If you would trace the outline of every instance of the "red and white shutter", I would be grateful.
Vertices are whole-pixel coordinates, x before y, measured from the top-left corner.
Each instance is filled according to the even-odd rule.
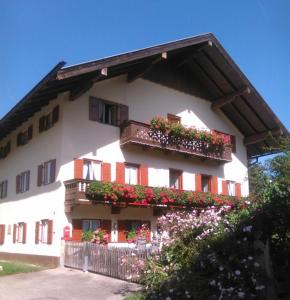
[[[201,174],[195,174],[195,191],[200,192],[202,191],[202,181],[201,176],[202,178]]]
[[[125,183],[125,165],[126,164],[117,162],[116,165],[116,183],[123,184]]]
[[[102,163],[102,170],[101,174],[102,172],[101,180],[105,182],[111,182],[111,164],[109,163]]]
[[[83,179],[83,159],[74,159],[74,179]]]
[[[140,185],[147,186],[148,186],[148,166],[146,165],[141,165],[139,171],[140,169],[139,173],[140,171]]]

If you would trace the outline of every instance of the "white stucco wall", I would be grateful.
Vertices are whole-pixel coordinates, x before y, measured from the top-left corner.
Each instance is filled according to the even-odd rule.
[[[6,224],[5,244],[0,246],[0,251],[59,256],[60,252],[60,243],[63,227],[69,224],[74,215],[65,215],[64,210],[64,198],[65,192],[63,181],[73,179],[73,158],[92,158],[111,163],[112,167],[112,180],[115,180],[115,162],[128,162],[146,164],[149,168],[149,185],[156,186],[168,186],[169,180],[169,168],[183,170],[183,181],[184,189],[195,190],[195,173],[201,173],[214,175],[219,177],[219,192],[221,192],[221,180],[226,179],[242,183],[242,195],[248,195],[247,166],[247,158],[242,135],[222,113],[212,112],[209,102],[142,79],[137,80],[130,84],[127,83],[126,76],[122,76],[95,84],[92,89],[73,102],[68,101],[68,93],[64,93],[35,115],[7,138],[12,140],[12,149],[8,157],[0,161],[0,181],[8,179],[8,197],[0,200],[0,224]],[[95,96],[119,103],[129,105],[129,119],[148,123],[156,115],[165,116],[169,113],[179,115],[183,124],[222,131],[236,136],[237,153],[232,155],[233,161],[225,164],[208,161],[203,162],[198,159],[186,159],[182,156],[165,155],[154,151],[143,151],[137,147],[133,149],[121,149],[119,146],[120,128],[96,122],[89,121],[89,96]],[[109,215],[109,208],[99,209],[95,208],[80,207],[77,211],[78,217],[84,217],[101,218],[104,214],[115,222],[119,218],[129,218],[132,212],[132,219],[142,218],[155,222],[150,209],[126,209],[119,215]],[[43,219],[54,219],[54,233],[52,245],[35,245],[34,239],[35,233],[35,222]],[[57,167],[57,175],[56,182],[47,186],[37,187],[37,165],[51,159],[56,159]],[[60,119],[54,127],[40,134],[38,132],[38,121],[39,117],[53,108],[58,102],[60,106]],[[12,229],[11,235],[7,235],[7,226],[20,222],[27,222],[27,241],[25,245],[12,243]],[[16,175],[26,170],[30,170],[30,190],[22,194],[15,194],[15,181]],[[32,120],[34,125],[33,138],[28,144],[21,147],[16,147],[16,136],[18,132],[30,125]],[[0,146],[7,142],[4,138]]]

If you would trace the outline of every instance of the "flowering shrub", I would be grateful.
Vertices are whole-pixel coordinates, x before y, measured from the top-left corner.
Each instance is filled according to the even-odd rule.
[[[192,127],[186,127],[179,123],[170,122],[165,118],[159,117],[155,117],[150,121],[151,129],[160,131],[169,135],[186,139],[195,140],[199,140],[208,144],[223,146],[231,144],[230,137],[229,135],[218,133],[214,131],[200,130],[196,128]]]
[[[108,201],[114,204],[125,202],[131,205],[143,206],[156,205],[173,205],[199,208],[203,208],[211,206],[219,206],[227,205],[234,208],[246,206],[246,202],[247,198],[239,198],[231,196],[218,195],[210,193],[197,192],[158,187],[150,187],[135,185],[109,183],[94,181],[96,182],[91,183],[87,191],[87,197],[92,200],[99,201]]]
[[[255,299],[265,288],[265,280],[260,263],[257,258],[259,254],[254,245],[254,226],[245,224],[241,225],[231,222],[234,218],[230,215],[234,213],[227,205],[219,208],[210,207],[199,212],[195,211],[189,212],[172,212],[159,218],[158,222],[161,231],[163,246],[161,254],[147,262],[142,281],[146,286],[146,299],[248,299]],[[237,215],[235,220],[243,218],[244,211],[240,216],[241,211],[234,211]]]
[[[108,244],[109,238],[109,234],[104,230],[100,228],[99,228],[94,231],[93,239],[92,237],[91,241],[92,243],[103,244]]]

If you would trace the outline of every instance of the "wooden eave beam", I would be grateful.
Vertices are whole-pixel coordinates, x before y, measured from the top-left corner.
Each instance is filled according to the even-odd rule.
[[[279,136],[283,134],[283,131],[279,128],[280,129],[276,129],[267,131],[260,133],[245,137],[244,140],[244,145],[246,146],[254,144],[265,141],[269,136]]]
[[[251,91],[249,87],[245,87],[241,89],[223,97],[215,100],[214,101],[211,106],[212,109],[215,110],[216,110],[223,107],[225,105],[233,102],[236,98],[245,94],[249,94]]]
[[[203,50],[209,46],[212,47],[212,45],[213,45],[211,41],[208,41],[206,44],[201,46],[194,50],[194,52],[192,53],[180,62],[177,64],[176,68],[179,68],[183,66],[189,62],[193,59],[197,57],[200,53],[202,53]]]
[[[85,80],[83,84],[81,84],[75,88],[73,89],[71,89],[70,96],[70,101],[74,101],[75,100],[92,87],[94,83],[98,81],[100,79],[108,76],[108,68],[103,68],[100,70],[93,76],[89,79]]]
[[[137,79],[140,78],[150,71],[153,67],[155,65],[162,60],[168,59],[167,58],[167,52],[163,52],[160,56],[151,61],[149,65],[147,65],[143,68],[140,70],[136,72],[132,72],[128,73],[128,75],[127,79],[128,83],[131,83]]]

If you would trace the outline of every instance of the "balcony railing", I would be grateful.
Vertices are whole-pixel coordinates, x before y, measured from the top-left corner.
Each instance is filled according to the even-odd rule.
[[[135,121],[130,121],[125,125],[121,128],[120,145],[123,147],[129,145],[139,145],[146,148],[147,147],[154,149],[158,149],[165,150],[170,152],[184,155],[188,156],[192,156],[224,162],[228,162],[232,160],[231,157],[232,149],[230,145],[218,146],[212,146],[207,143],[197,139],[185,139],[178,137],[171,136],[165,133],[160,130],[151,129],[150,125],[143,123]]]
[[[85,203],[90,203],[88,199],[87,201],[86,195],[86,191],[89,185],[92,181],[91,180],[77,179],[73,179],[64,182],[65,188],[65,212],[70,212],[72,211],[74,206]]]
[[[245,199],[243,199],[239,196],[229,196],[217,194],[194,191],[179,190],[163,187],[158,187],[140,186],[124,184],[119,184],[112,182],[92,181],[81,179],[74,179],[64,182],[66,190],[65,201],[65,212],[69,213],[73,211],[74,207],[83,204],[105,204],[116,207],[138,206],[140,207],[167,208],[172,207],[182,209],[192,207],[190,208],[201,209],[205,207],[227,205],[234,207],[243,206]]]

